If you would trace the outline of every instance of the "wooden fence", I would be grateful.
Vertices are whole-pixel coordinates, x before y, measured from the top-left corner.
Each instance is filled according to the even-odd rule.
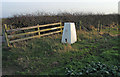
[[[58,33],[62,32],[60,33],[62,33],[64,25],[63,27],[61,22],[59,22],[57,23],[48,24],[44,25],[40,25],[28,27],[19,28],[15,29],[8,29],[7,25],[5,23],[4,26],[4,33],[6,40],[7,45],[10,47],[11,47],[11,43],[17,42],[30,39],[35,38],[36,38],[44,36],[53,34]],[[23,39],[23,37],[18,39],[19,36],[20,37],[21,36],[25,36]],[[14,32],[18,32],[21,31],[21,33],[17,33],[17,34]],[[11,40],[11,38],[15,38],[14,40]],[[28,30],[26,33],[25,30]],[[33,30],[34,31],[29,31],[29,30]],[[15,36],[16,37],[18,38],[16,40]],[[32,36],[28,36],[31,35],[32,34]],[[13,33],[15,34],[12,34]]]

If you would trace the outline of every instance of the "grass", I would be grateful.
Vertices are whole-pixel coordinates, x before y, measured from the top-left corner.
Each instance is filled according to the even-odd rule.
[[[11,49],[3,47],[3,68],[14,67],[19,69],[13,70],[13,73],[10,74],[21,75],[26,75],[30,74],[39,75],[65,75],[66,73],[65,67],[75,68],[77,69],[78,67],[80,68],[84,68],[88,63],[93,62],[100,62],[105,64],[109,66],[115,65],[116,66],[120,66],[120,62],[119,61],[120,57],[119,46],[118,41],[120,41],[118,38],[119,37],[113,37],[109,35],[106,33],[102,35],[99,35],[99,33],[95,31],[88,31],[90,32],[83,31],[79,31],[78,29],[77,34],[78,41],[77,42],[71,45],[67,44],[62,44],[61,42],[61,38],[62,38],[61,34],[54,35],[50,36],[43,37],[35,39],[28,40],[23,42],[21,42],[14,44],[17,47],[9,48]],[[111,34],[113,31],[113,34],[117,32],[114,32],[114,29],[111,29]],[[8,69],[6,70],[10,70],[12,69]],[[78,66],[76,65],[80,65]]]
[[[107,28],[102,30],[102,32],[107,32],[113,35],[118,34],[119,34],[118,26],[116,26],[112,28]]]

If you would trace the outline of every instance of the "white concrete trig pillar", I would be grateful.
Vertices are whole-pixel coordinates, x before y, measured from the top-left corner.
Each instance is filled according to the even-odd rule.
[[[75,27],[75,23],[69,22],[65,22],[67,23],[64,23],[63,35],[62,36],[62,43],[67,43],[72,44],[76,42],[77,40],[76,30]]]

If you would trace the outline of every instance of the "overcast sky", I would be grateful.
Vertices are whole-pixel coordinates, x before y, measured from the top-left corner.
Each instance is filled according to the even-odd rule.
[[[112,13],[117,13],[118,11],[118,4],[119,0],[98,0],[100,1],[96,0],[2,0],[2,17],[10,17],[14,15],[15,14],[19,14],[34,13],[38,11],[43,12],[49,12],[54,13],[52,12],[56,13],[61,11],[62,12],[66,11],[67,12],[86,12],[101,13],[109,14]]]

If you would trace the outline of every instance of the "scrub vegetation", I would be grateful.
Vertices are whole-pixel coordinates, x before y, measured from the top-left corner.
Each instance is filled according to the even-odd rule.
[[[111,76],[109,77],[116,76],[120,76],[120,52],[119,44],[120,40],[119,31],[119,27],[117,19],[117,15],[105,15],[97,14],[99,15],[87,14],[81,14],[77,13],[73,14],[65,13],[61,13],[63,14],[53,15],[47,14],[43,15],[37,14],[39,15],[19,15],[9,18],[3,19],[3,24],[5,24],[14,25],[11,27],[15,28],[19,27],[32,26],[38,24],[44,24],[61,21],[64,22],[68,21],[75,22],[77,31],[77,42],[71,45],[61,43],[62,34],[56,34],[49,36],[42,37],[34,39],[24,41],[12,44],[15,46],[10,48],[5,46],[3,42],[3,48],[2,52],[3,62],[2,60],[3,66],[3,74],[5,75],[9,74],[16,75],[71,75],[92,76],[96,76],[98,75],[102,77],[105,76]],[[101,30],[98,30],[98,25],[102,25],[102,28],[99,28]]]

